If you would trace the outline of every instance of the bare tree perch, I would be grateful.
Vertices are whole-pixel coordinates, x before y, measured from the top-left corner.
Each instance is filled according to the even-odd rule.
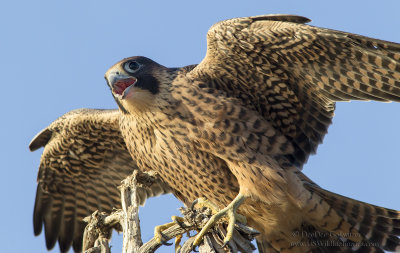
[[[120,224],[122,212],[118,210],[109,215],[107,213],[95,211],[91,216],[85,218],[84,221],[88,223],[85,229],[83,238],[83,251],[87,253],[110,253],[109,243],[111,236],[113,227],[118,231],[122,231]]]
[[[140,223],[139,216],[139,203],[137,191],[138,180],[139,176],[138,177],[139,173],[136,169],[133,174],[122,181],[121,187],[120,185],[123,216],[122,217],[121,224],[123,228],[123,246],[122,253],[138,252],[140,247],[143,243],[141,239]]]
[[[90,216],[84,219],[88,224],[85,229],[83,243],[83,252],[88,253],[110,253],[109,243],[111,236],[112,228],[123,232],[123,253],[148,253],[155,252],[162,244],[158,243],[154,238],[143,245],[141,238],[139,217],[138,213],[139,203],[137,191],[138,187],[150,187],[152,182],[156,182],[155,173],[143,173],[136,171],[123,181],[120,188],[121,192],[122,210],[117,210],[108,215],[104,212],[100,213],[97,211]],[[251,242],[259,233],[255,230],[239,223],[235,223],[235,229],[232,240],[229,243],[228,247],[222,247],[224,237],[226,234],[226,224],[223,222],[216,224],[213,230],[204,237],[204,242],[200,245],[199,250],[202,253],[212,253],[239,252],[249,253],[256,249]],[[181,208],[180,210],[183,216],[183,222],[172,226],[162,232],[163,236],[166,241],[194,230],[199,231],[212,215],[210,210],[206,208],[192,210],[189,208]],[[193,236],[186,240],[180,248],[180,253],[188,253],[192,251],[192,244],[195,236]]]

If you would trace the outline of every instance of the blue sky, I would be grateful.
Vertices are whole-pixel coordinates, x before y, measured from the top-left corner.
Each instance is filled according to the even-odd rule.
[[[102,77],[107,69],[122,58],[135,55],[144,55],[166,66],[177,67],[200,62],[205,54],[207,29],[216,22],[228,18],[273,13],[286,13],[302,15],[312,19],[312,25],[337,29],[392,41],[400,42],[399,1],[290,1],[221,1],[132,1],[53,1],[15,1],[0,2],[0,61],[2,94],[0,95],[1,131],[0,159],[1,163],[0,192],[2,225],[0,240],[3,252],[45,252],[44,236],[33,237],[32,216],[36,185],[36,177],[41,151],[30,153],[27,148],[31,138],[39,131],[65,112],[78,108],[117,108]],[[315,157],[311,157],[303,171],[312,179],[329,190],[370,203],[400,210],[399,187],[400,170],[398,160],[400,153],[400,104],[353,102],[338,104],[334,123]],[[152,199],[140,210],[144,241],[151,239],[154,225],[168,222],[171,215],[178,214],[179,202],[169,196]],[[114,252],[120,252],[121,242],[117,237],[113,242]],[[165,247],[159,252],[170,252],[174,249]]]

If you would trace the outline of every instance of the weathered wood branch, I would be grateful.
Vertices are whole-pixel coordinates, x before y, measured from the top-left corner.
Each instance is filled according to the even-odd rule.
[[[88,224],[85,229],[83,238],[83,248],[84,252],[91,253],[99,252],[104,253],[110,253],[109,243],[111,236],[113,228],[121,232],[120,220],[121,222],[121,211],[114,212],[110,215],[104,212],[95,211],[92,215],[84,219]]]
[[[122,217],[121,223],[123,230],[123,246],[122,251],[123,253],[138,252],[139,248],[143,243],[141,239],[140,223],[139,216],[139,202],[137,192],[137,188],[139,173],[137,170],[130,176],[122,181],[121,187],[120,185],[123,216]]]
[[[109,241],[111,240],[112,228],[123,232],[123,253],[148,253],[155,252],[162,244],[158,243],[154,238],[143,244],[141,238],[139,216],[138,211],[139,207],[139,203],[137,191],[138,186],[143,187],[147,186],[150,187],[151,182],[156,182],[155,173],[143,173],[135,171],[133,174],[123,181],[120,188],[121,192],[122,210],[116,210],[109,215],[105,213],[96,211],[91,216],[84,218],[88,224],[84,231],[83,252],[88,253],[110,253]],[[206,234],[204,239],[204,243],[200,245],[199,252],[204,253],[212,253],[239,252],[251,253],[255,248],[251,242],[258,233],[256,230],[239,223],[235,223],[235,230],[232,239],[227,246],[223,247],[223,240],[226,234],[226,224],[223,222],[216,224],[210,233]],[[211,211],[205,207],[200,210],[187,208],[181,208],[180,210],[183,216],[183,221],[163,231],[163,238],[167,241],[178,236],[195,230],[199,231],[205,224],[211,216]],[[182,253],[188,253],[192,251],[192,246],[194,235],[183,243],[179,250]]]

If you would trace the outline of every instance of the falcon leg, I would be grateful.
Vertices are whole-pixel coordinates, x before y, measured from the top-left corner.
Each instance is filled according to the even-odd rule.
[[[207,199],[207,198],[202,197],[193,201],[191,205],[191,207],[192,211],[196,205],[202,207],[206,207],[210,209],[211,210],[213,214],[216,213],[220,210],[217,205],[216,205],[212,202]]]
[[[183,236],[182,234],[178,235],[177,235],[175,239],[175,251],[176,253],[180,252],[181,247],[180,244],[181,241]]]
[[[172,245],[172,243],[169,243],[165,242],[165,239],[162,233],[162,231],[163,231],[175,225],[175,222],[171,222],[162,225],[156,226],[154,229],[154,238],[157,242],[158,243],[165,245],[169,245],[168,246]]]
[[[177,224],[182,227],[183,227],[183,220],[181,217],[173,216],[170,218],[174,221],[172,222],[157,226],[154,229],[154,238],[158,243],[169,246],[173,244],[171,243],[167,243],[162,233],[162,231],[163,231],[171,227],[176,224]],[[178,238],[178,236],[177,235],[175,242],[176,244],[177,242],[179,246],[180,240],[182,238]]]
[[[236,213],[237,209],[246,198],[246,197],[239,193],[231,203],[223,209],[219,211],[218,207],[214,204],[207,200],[201,198],[194,202],[194,205],[198,204],[209,207],[215,213],[197,235],[193,243],[193,247],[198,246],[203,239],[204,235],[209,231],[214,224],[224,216],[228,216],[228,223],[227,232],[226,236],[224,240],[224,244],[227,244],[231,240],[233,233],[235,221],[238,220],[242,223],[246,223],[246,218],[241,215]]]

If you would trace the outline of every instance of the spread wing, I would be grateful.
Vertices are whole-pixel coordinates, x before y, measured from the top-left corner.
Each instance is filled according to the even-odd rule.
[[[333,117],[336,101],[363,100],[388,101],[400,101],[400,44],[365,37],[348,33],[305,25],[309,20],[303,17],[287,15],[267,15],[245,18],[240,18],[223,21],[214,25],[207,34],[207,53],[202,62],[186,75],[193,80],[197,80],[211,88],[221,90],[230,97],[236,98],[246,107],[259,113],[293,144],[294,150],[289,156],[294,163],[300,167],[306,162],[309,155],[314,152],[326,133]]]
[[[81,252],[82,238],[85,225],[82,219],[97,210],[109,212],[114,208],[120,208],[120,193],[117,188],[123,179],[132,173],[137,168],[128,151],[119,129],[119,110],[104,110],[78,109],[65,114],[35,136],[29,146],[31,151],[44,147],[38,174],[38,183],[34,211],[34,235],[40,235],[44,224],[45,231],[46,245],[48,249],[53,248],[58,239],[61,252],[67,252],[72,243],[75,252]],[[159,180],[149,188],[138,188],[139,198],[142,205],[148,197],[170,192],[169,188]]]

